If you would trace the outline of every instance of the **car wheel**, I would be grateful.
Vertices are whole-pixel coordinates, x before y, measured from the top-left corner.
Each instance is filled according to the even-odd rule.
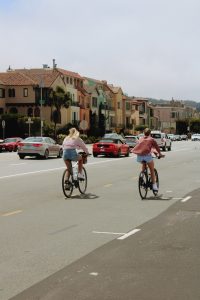
[[[61,149],[60,148],[58,156],[57,157],[57,158],[61,158],[63,155],[63,150]]]
[[[129,157],[130,151],[130,149],[128,149],[126,155],[124,156]]]
[[[17,148],[18,149],[16,146],[13,150],[15,152],[17,152]]]
[[[171,151],[171,143],[169,147],[168,146],[168,151]]]
[[[93,151],[93,157],[97,157],[97,153],[94,153]]]
[[[21,154],[19,154],[19,158],[22,159],[24,159],[25,155]]]
[[[119,150],[116,156],[118,159],[121,155],[121,150]]]
[[[166,143],[163,148],[163,151],[166,151]]]
[[[48,159],[49,155],[49,153],[48,149],[46,149],[43,157],[44,159]]]

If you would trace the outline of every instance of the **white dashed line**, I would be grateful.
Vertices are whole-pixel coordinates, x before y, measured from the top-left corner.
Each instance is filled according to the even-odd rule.
[[[132,235],[136,233],[142,229],[135,229],[131,231],[116,239],[123,240]]]
[[[93,233],[100,234],[106,234],[110,235],[108,234],[113,235],[123,235],[126,233],[122,233],[110,232],[103,232],[97,231],[93,231]]]
[[[185,202],[191,199],[193,197],[190,196],[188,196],[184,198],[180,201],[182,202]]]

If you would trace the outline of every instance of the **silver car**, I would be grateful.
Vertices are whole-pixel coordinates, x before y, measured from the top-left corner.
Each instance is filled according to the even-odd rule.
[[[46,159],[50,156],[55,156],[61,159],[63,152],[62,146],[56,143],[52,138],[48,137],[28,137],[18,144],[18,154],[20,159],[24,159],[25,156],[31,156],[42,157]]]

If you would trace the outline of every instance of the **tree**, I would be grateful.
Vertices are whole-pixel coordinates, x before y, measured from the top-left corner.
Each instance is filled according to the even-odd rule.
[[[49,98],[49,104],[54,111],[52,113],[52,120],[54,123],[54,134],[56,137],[56,128],[58,123],[61,123],[61,108],[67,108],[70,106],[71,100],[70,96],[66,93],[62,87],[58,86],[57,85],[56,89],[51,91]]]

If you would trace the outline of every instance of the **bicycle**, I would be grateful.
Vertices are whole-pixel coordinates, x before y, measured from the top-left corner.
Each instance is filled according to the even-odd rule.
[[[87,173],[85,168],[83,165],[82,170],[83,178],[79,178],[78,175],[78,161],[74,162],[75,161],[70,161],[70,168],[69,170],[66,168],[63,173],[62,178],[62,189],[65,196],[65,197],[70,198],[74,189],[74,188],[78,188],[81,194],[83,194],[86,192],[87,186]],[[87,157],[88,155],[84,152],[79,152],[80,156],[81,154],[83,159],[83,164],[86,164],[87,162]],[[67,180],[66,177],[66,172],[69,172],[69,177]]]
[[[139,175],[138,185],[139,191],[139,193],[142,199],[145,199],[147,195],[148,191],[148,190],[152,190],[154,195],[156,196],[158,194],[158,190],[153,190],[153,186],[151,178],[150,170],[149,169],[146,161],[143,161],[144,165],[145,163],[145,167],[144,171],[141,171]],[[154,169],[156,180],[157,186],[159,189],[159,179],[158,172],[155,167]],[[157,157],[158,159],[161,157]]]

